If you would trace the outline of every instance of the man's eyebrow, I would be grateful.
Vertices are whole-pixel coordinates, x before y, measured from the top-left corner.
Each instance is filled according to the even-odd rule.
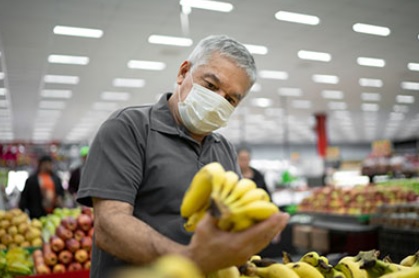
[[[209,78],[213,80],[219,84],[221,83],[221,82],[217,76],[215,74],[211,73],[205,73],[203,76],[203,78]],[[238,101],[241,101],[242,97],[242,95],[236,92],[233,92],[228,94],[231,95],[235,97]]]

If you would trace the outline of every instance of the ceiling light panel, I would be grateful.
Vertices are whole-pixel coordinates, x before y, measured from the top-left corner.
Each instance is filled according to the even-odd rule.
[[[417,82],[402,82],[401,85],[402,88],[406,90],[419,90],[419,83]]]
[[[419,71],[419,63],[408,63],[408,64],[407,66],[409,70],[414,71]]]
[[[145,86],[145,80],[141,79],[122,78],[115,78],[113,81],[113,86],[115,87],[119,87],[136,88],[141,88]]]
[[[184,47],[188,47],[192,45],[193,43],[192,39],[181,37],[166,36],[160,35],[152,35],[148,37],[148,42],[152,44],[159,44],[177,46]]]
[[[259,72],[259,76],[260,78],[269,79],[285,80],[288,79],[288,73],[283,71],[262,70],[261,70]]]
[[[97,102],[93,104],[92,108],[95,110],[101,110],[112,111],[117,109],[118,107],[117,103],[105,102]]]
[[[397,95],[396,97],[396,101],[399,103],[413,103],[415,102],[415,98],[414,96],[406,95]]]
[[[45,75],[44,78],[44,82],[47,83],[66,84],[72,84],[74,85],[79,83],[79,77],[77,76],[58,75],[57,75]]]
[[[3,80],[5,76],[4,72],[0,72],[0,80]]]
[[[394,105],[393,108],[394,111],[400,113],[407,113],[409,111],[409,107],[405,105]]]
[[[290,22],[303,24],[310,25],[317,25],[320,23],[320,19],[316,16],[298,13],[291,12],[285,11],[279,11],[274,15],[277,20]]]
[[[392,121],[399,121],[404,119],[405,117],[405,115],[401,113],[393,112],[391,113],[390,114],[389,120],[390,119]]]
[[[253,98],[251,101],[251,103],[253,106],[260,107],[264,108],[272,106],[273,102],[272,99],[266,98]]]
[[[379,108],[378,104],[372,103],[363,103],[362,106],[362,110],[365,111],[372,111],[374,112],[379,110]]]
[[[255,54],[262,55],[266,55],[268,52],[268,48],[265,46],[260,45],[244,44],[244,45],[250,53]]]
[[[310,51],[304,50],[300,50],[297,54],[300,59],[307,60],[319,61],[326,62],[330,62],[332,57],[331,56],[329,53],[319,52]]]
[[[153,61],[135,60],[130,60],[127,65],[129,69],[136,69],[151,70],[158,71],[163,70],[166,68],[166,64],[162,62]]]
[[[39,108],[44,109],[64,109],[66,105],[67,104],[63,101],[49,101],[42,100],[39,104]]]
[[[358,57],[357,59],[357,63],[360,65],[364,66],[377,67],[384,67],[385,65],[385,60],[381,59],[365,57]]]
[[[258,83],[254,83],[251,88],[250,91],[254,92],[258,92],[261,91],[261,85]]]
[[[42,90],[41,92],[41,96],[47,98],[62,98],[67,99],[71,98],[72,94],[72,91],[68,90]]]
[[[73,36],[89,38],[101,38],[103,35],[103,31],[99,29],[94,29],[77,27],[63,26],[58,25],[54,27],[53,32],[54,34],[59,35]]]
[[[381,79],[362,78],[361,78],[360,77],[359,82],[360,86],[367,87],[382,87],[383,85],[383,83]]]
[[[346,110],[347,108],[347,104],[344,102],[332,102],[334,101],[328,103],[328,105],[329,109],[334,110]]]
[[[339,83],[339,79],[337,76],[331,75],[324,75],[316,74],[312,76],[312,80],[317,83],[331,84],[335,84]]]
[[[8,107],[8,101],[6,100],[0,100],[0,107],[4,107],[2,108]]]
[[[49,55],[48,58],[48,62],[51,63],[67,64],[80,65],[87,65],[89,62],[89,57],[83,56],[60,55],[54,55],[56,54],[52,55]]]
[[[234,7],[231,3],[225,2],[216,1],[202,0],[180,0],[179,4],[183,7],[195,8],[208,10],[222,12],[230,12],[232,11]]]
[[[130,99],[130,94],[126,92],[102,92],[101,97],[102,100],[115,101],[126,101]]]
[[[62,113],[62,111],[60,110],[38,110],[38,117],[57,117],[61,115]]]
[[[292,106],[295,108],[300,109],[310,109],[311,107],[311,102],[307,100],[295,100],[292,102]]]
[[[367,24],[361,23],[357,23],[353,25],[353,31],[360,33],[362,33],[380,36],[388,36],[391,32],[391,30],[387,27],[380,26]]]
[[[361,95],[361,99],[364,101],[380,101],[381,99],[381,95],[379,93],[375,93],[363,92]]]
[[[287,97],[298,97],[302,96],[303,93],[301,89],[299,88],[279,88],[278,91],[279,95]]]
[[[4,88],[0,88],[0,96],[5,96],[7,94],[7,90]]]
[[[343,99],[344,95],[342,91],[336,90],[323,90],[321,93],[323,98],[330,99]]]

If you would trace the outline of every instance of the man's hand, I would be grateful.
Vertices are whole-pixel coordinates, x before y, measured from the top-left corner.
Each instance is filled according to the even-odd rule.
[[[251,256],[256,254],[268,245],[274,237],[278,235],[286,226],[289,218],[288,214],[279,212],[273,215],[268,219],[257,224],[248,229],[241,232],[229,232],[223,231],[217,228],[215,219],[208,214],[204,217],[198,225],[189,245],[186,250],[186,255],[196,262],[204,273],[208,273],[212,271],[231,266],[244,264]]]

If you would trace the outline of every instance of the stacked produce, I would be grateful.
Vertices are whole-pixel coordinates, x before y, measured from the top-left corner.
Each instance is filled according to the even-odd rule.
[[[42,235],[44,242],[48,242],[50,237],[55,234],[56,229],[60,224],[62,220],[63,219],[67,217],[77,218],[83,210],[91,210],[88,208],[84,208],[86,207],[81,208],[77,207],[78,208],[56,208],[52,213],[42,217],[39,220],[41,221],[43,229],[43,233]]]
[[[0,250],[11,249],[17,247],[42,247],[42,223],[36,219],[30,220],[28,215],[19,209],[15,208],[8,211],[0,210]]]
[[[33,264],[30,254],[28,250],[21,247],[13,247],[8,250],[0,251],[0,277],[5,278],[11,278],[17,276],[29,275],[32,274]]]
[[[69,271],[87,270],[90,269],[90,260],[92,243],[93,229],[93,213],[91,209],[83,208],[80,214],[75,218],[71,216],[67,216],[62,219],[56,229],[54,234],[50,235],[49,240],[43,243],[42,250],[36,250],[33,254],[33,258],[36,274],[63,273]]]
[[[418,195],[412,190],[407,188],[396,186],[357,186],[352,188],[330,187],[326,187],[314,189],[312,195],[309,196],[302,200],[298,207],[298,211],[303,212],[321,212],[339,214],[357,215],[364,214],[371,214],[376,212],[377,208],[384,204],[397,204],[417,201]]]

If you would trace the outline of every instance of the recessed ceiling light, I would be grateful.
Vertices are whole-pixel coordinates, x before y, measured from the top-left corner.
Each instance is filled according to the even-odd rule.
[[[260,45],[258,45],[244,44],[244,45],[250,53],[255,54],[262,55],[266,55],[268,52],[268,48],[264,46]]]
[[[169,36],[157,35],[150,35],[148,39],[148,42],[154,44],[172,45],[175,46],[187,47],[192,46],[193,42],[192,40],[188,38],[178,37]]]
[[[113,86],[115,87],[119,87],[136,88],[140,88],[145,86],[145,80],[141,79],[123,78],[115,78],[113,81]]]
[[[262,70],[261,70],[258,73],[260,78],[269,79],[273,79],[284,80],[288,79],[288,73],[283,71]]]
[[[67,104],[63,101],[51,101],[41,100],[39,104],[39,108],[44,109],[64,109],[66,105]]]
[[[312,25],[317,25],[320,23],[320,19],[316,16],[309,15],[305,14],[291,12],[285,11],[279,11],[275,14],[275,18],[278,20],[291,22],[303,24]]]
[[[78,27],[62,26],[60,26],[59,25],[54,27],[53,32],[54,34],[61,35],[73,36],[91,38],[101,38],[103,35],[103,31],[99,29],[82,28]]]
[[[250,91],[254,92],[258,92],[261,91],[261,85],[258,83],[254,83],[250,90]]]
[[[0,80],[4,79],[5,75],[4,72],[0,72]]]
[[[71,98],[72,94],[72,91],[68,90],[44,90],[41,92],[41,96],[47,98],[64,98],[66,99]]]
[[[302,96],[302,90],[299,88],[279,88],[278,91],[279,95],[283,96],[292,97],[298,97]]]
[[[312,76],[313,81],[317,83],[333,84],[337,84],[339,82],[339,78],[337,76],[331,75],[324,75],[316,74]]]
[[[360,65],[364,66],[379,67],[384,67],[385,65],[385,60],[381,59],[365,57],[358,57],[357,59],[357,63]]]
[[[304,50],[300,50],[297,54],[300,59],[309,60],[319,61],[326,62],[330,62],[331,60],[331,56],[329,53],[319,52],[310,51]]]
[[[407,113],[409,111],[409,107],[405,105],[394,105],[393,108],[394,111],[400,113]]]
[[[292,105],[294,108],[301,109],[307,109],[311,108],[311,102],[307,100],[293,100]]]
[[[48,83],[67,84],[78,84],[79,82],[79,77],[77,76],[58,75],[45,75],[44,78],[44,82]]]
[[[395,121],[399,121],[404,119],[405,118],[404,114],[395,112],[391,112],[390,115],[390,120]]]
[[[0,88],[0,96],[5,96],[7,92],[8,91],[4,88]]]
[[[0,100],[0,107],[7,107],[8,105],[8,101],[6,100]]]
[[[87,65],[89,62],[89,58],[85,56],[81,56],[61,55],[49,55],[48,58],[48,62],[51,63],[67,64],[82,65]]]
[[[130,60],[127,65],[129,67],[127,68],[135,69],[154,70],[158,71],[166,68],[166,64],[162,62],[152,61],[134,60]]]
[[[92,107],[95,110],[116,110],[118,107],[117,103],[105,102],[95,102]]]
[[[380,101],[381,97],[382,96],[378,93],[371,93],[365,92],[361,94],[361,99],[365,101]]]
[[[229,3],[225,2],[216,1],[202,0],[180,0],[180,4],[183,8],[183,6],[192,8],[196,8],[209,10],[223,12],[231,12],[233,9],[233,5]]]
[[[334,110],[346,110],[347,108],[347,104],[344,102],[337,102],[331,101],[333,102],[329,102],[328,105],[329,109]]]
[[[399,103],[414,103],[415,101],[415,100],[414,96],[406,95],[397,95],[396,97],[396,101]]]
[[[322,93],[323,98],[330,99],[343,99],[344,94],[343,93],[342,91],[336,90],[323,90]]]
[[[382,87],[383,85],[383,84],[382,80],[378,79],[364,78],[360,78],[359,81],[360,86],[367,87]]]
[[[365,111],[378,111],[379,109],[379,108],[378,104],[372,103],[363,103],[362,106],[362,110]]]
[[[102,92],[101,97],[103,100],[114,101],[125,101],[130,99],[130,94],[126,92]]]
[[[373,25],[361,23],[357,23],[353,25],[353,30],[356,32],[374,35],[383,36],[388,36],[390,33],[391,32],[389,28],[386,27]]]
[[[417,82],[402,82],[401,85],[402,88],[406,90],[419,90],[419,83]]]
[[[408,64],[407,66],[409,70],[414,71],[419,71],[419,63],[408,63]]]
[[[263,107],[263,108],[272,106],[273,102],[272,99],[266,98],[253,98],[251,101],[252,105],[255,106],[259,107]]]

